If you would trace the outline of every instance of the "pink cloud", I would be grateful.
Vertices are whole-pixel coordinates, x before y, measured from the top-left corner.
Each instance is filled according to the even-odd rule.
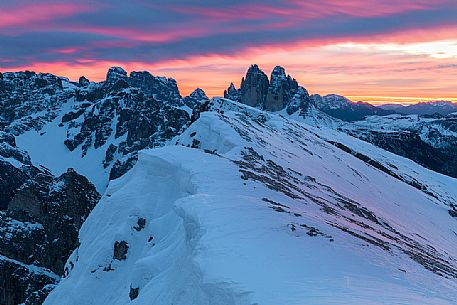
[[[342,0],[327,0],[311,1],[289,0],[280,6],[276,6],[267,4],[249,3],[218,8],[201,7],[197,5],[179,6],[170,8],[182,14],[199,16],[224,22],[243,20],[260,20],[273,17],[279,17],[290,18],[298,20],[310,20],[322,18],[334,15],[345,15],[355,17],[377,17],[401,13],[409,11],[424,10],[432,8],[437,5],[449,3],[449,0],[354,0],[340,1]]]
[[[73,15],[77,13],[90,10],[90,7],[86,5],[82,5],[66,3],[57,3],[53,4],[49,3],[34,3],[27,5],[23,5],[11,8],[2,8],[0,12],[0,29],[15,27],[26,27],[37,23],[46,22],[55,19]]]

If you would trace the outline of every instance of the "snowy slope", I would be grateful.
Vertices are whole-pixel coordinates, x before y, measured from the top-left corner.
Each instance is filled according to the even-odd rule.
[[[48,297],[45,304],[371,304],[454,304],[457,296],[457,223],[449,211],[457,198],[457,180],[427,170],[407,159],[388,153],[367,143],[331,129],[319,128],[223,100],[223,105],[216,103],[183,133],[171,142],[177,145],[140,152],[138,164],[124,176],[111,182],[104,196],[85,222],[80,232],[81,244],[67,263],[70,273]]]
[[[71,152],[63,142],[67,139],[68,129],[61,126],[62,117],[80,103],[71,99],[62,106],[55,119],[45,125],[39,130],[29,130],[20,135],[16,136],[16,140],[18,147],[30,153],[34,164],[45,166],[55,175],[60,175],[67,171],[69,167],[73,168],[86,177],[96,186],[98,191],[102,193],[108,184],[110,167],[104,168],[103,161],[105,158],[105,153],[111,143],[116,145],[125,140],[126,136],[115,138],[114,134],[110,135],[105,144],[97,149],[91,147],[82,158],[82,147],[80,146]]]

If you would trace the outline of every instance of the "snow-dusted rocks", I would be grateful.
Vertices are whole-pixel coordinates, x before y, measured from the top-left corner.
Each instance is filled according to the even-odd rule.
[[[48,122],[53,120],[57,116],[61,106],[66,102],[70,95],[67,89],[63,85],[63,79],[50,74],[39,74],[28,72],[17,72],[13,73],[9,72],[3,74],[3,79],[0,80],[0,129],[16,134],[19,134],[30,129],[39,129]]]
[[[226,98],[235,101],[239,101],[240,99],[239,92],[240,91],[236,89],[234,83],[233,85],[233,81],[229,86],[227,90],[224,90],[224,98]]]
[[[183,98],[183,103],[191,109],[193,109],[208,101],[209,99],[201,88],[196,88],[190,95]]]
[[[0,132],[0,275],[0,304],[41,304],[46,296],[64,273],[64,264],[78,243],[78,231],[84,220],[101,197],[89,181],[72,170],[67,171],[59,177],[52,176],[48,171],[32,166],[28,155],[15,146],[14,137],[8,136]]]
[[[457,148],[457,120],[452,115],[445,117],[432,117],[413,115],[392,115],[388,116],[375,116],[369,117],[362,121],[340,125],[340,130],[344,131],[351,135],[372,143],[384,149],[394,153],[408,158],[430,169],[453,177],[457,177],[457,156],[455,152]]]
[[[175,80],[171,78],[157,77],[147,72],[133,72],[128,75],[126,71],[118,67],[109,68],[106,81],[94,84],[82,76],[78,84],[47,74],[36,74],[32,72],[4,73],[2,83],[4,89],[0,90],[0,125],[6,130],[18,135],[18,145],[31,153],[33,163],[48,167],[56,176],[64,173],[68,167],[73,167],[79,172],[83,174],[102,191],[106,187],[109,177],[116,178],[125,173],[136,162],[138,150],[162,145],[178,134],[189,124],[191,109],[185,107]],[[189,105],[198,104],[205,101],[206,96],[203,91],[198,90],[187,99]]]

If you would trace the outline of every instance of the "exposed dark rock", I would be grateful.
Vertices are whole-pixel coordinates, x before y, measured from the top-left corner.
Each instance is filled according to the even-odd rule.
[[[109,179],[112,180],[116,179],[122,176],[123,175],[135,165],[138,159],[138,155],[134,154],[125,159],[119,160],[117,160],[113,165],[113,166],[110,171]]]
[[[85,87],[89,85],[90,83],[89,79],[85,78],[87,77],[81,76],[79,79],[78,83],[80,87]]]
[[[247,72],[246,77],[242,79],[241,85],[238,91],[232,82],[228,89],[224,91],[224,97],[247,105],[274,112],[286,109],[289,115],[300,110],[302,116],[314,102],[310,97],[306,89],[299,86],[296,80],[289,75],[286,75],[284,68],[277,66],[272,71],[270,81],[262,70],[256,65],[252,65]]]
[[[36,267],[29,268],[25,265],[11,260],[0,258],[0,304],[5,305],[16,305],[20,304],[31,305],[39,305],[43,303],[46,297],[58,282],[57,277],[53,278],[45,271],[42,272],[36,271]]]
[[[118,79],[113,85],[110,90],[113,92],[117,92],[130,87],[126,80],[122,79]]]
[[[183,98],[183,103],[187,106],[193,109],[210,100],[209,99],[203,90],[199,88],[196,88],[190,95]]]
[[[112,67],[108,69],[106,80],[106,84],[110,87],[120,80],[126,80],[127,78],[127,72],[123,69],[120,67]]]
[[[3,78],[0,82],[0,122],[3,130],[14,134],[18,134],[31,129],[39,129],[47,122],[51,121],[57,116],[61,106],[71,95],[71,93],[63,89],[62,81],[59,77],[49,74],[38,74],[26,71],[13,73],[9,72],[3,73]]]
[[[65,114],[62,118],[62,123],[63,123],[76,119],[82,115],[85,111],[85,109],[79,109],[79,110],[75,112],[71,111],[71,112]]]
[[[117,146],[110,144],[107,150],[106,150],[104,162],[103,161],[104,168],[107,168],[109,165],[114,159],[114,154],[115,154],[117,150]]]
[[[0,156],[15,159],[14,164],[6,161],[0,161],[0,233],[0,280],[9,283],[0,286],[0,304],[40,304],[58,280],[64,273],[64,266],[71,253],[78,245],[78,232],[83,222],[98,201],[100,197],[95,188],[87,179],[70,169],[61,176],[56,178],[43,169],[39,169],[31,165],[28,155],[16,148],[14,138],[1,132],[0,147],[9,149],[0,149]]]
[[[284,68],[277,66],[273,70],[271,74],[269,87],[264,106],[264,109],[268,111],[278,111],[284,109],[289,104],[291,100],[298,88],[298,83],[287,74],[287,77]]]
[[[139,294],[139,288],[136,288],[130,287],[130,291],[129,294],[130,300],[133,300],[137,298]]]
[[[239,102],[240,100],[240,95],[239,90],[236,89],[233,83],[230,83],[230,85],[227,90],[224,91],[224,98]]]
[[[354,131],[348,131],[349,134],[371,143],[395,154],[400,155],[412,160],[425,167],[440,173],[457,178],[457,154],[454,153],[457,148],[457,138],[453,137],[444,137],[440,134],[431,132],[423,132],[423,129],[416,129],[414,130],[407,130],[395,132],[366,131],[362,132]]]
[[[146,219],[145,219],[141,217],[139,217],[137,221],[137,225],[133,227],[136,231],[140,231],[144,229],[146,224]]]
[[[127,258],[127,254],[129,247],[127,242],[125,241],[116,241],[114,245],[114,253],[113,258],[119,260],[124,260]]]
[[[131,86],[137,88],[141,89],[146,95],[152,97],[157,100],[163,101],[167,101],[167,104],[170,105],[178,106],[182,105],[181,96],[178,89],[176,80],[172,79],[173,78],[156,77],[152,75],[148,72],[144,71],[145,72],[132,72],[128,81]]]
[[[8,257],[16,259],[28,264],[36,264],[51,270],[56,274],[63,275],[65,262],[78,244],[78,231],[83,222],[98,201],[100,196],[93,185],[84,177],[70,169],[65,173],[57,178],[41,173],[30,179],[21,186],[9,204],[7,213],[3,216],[2,221],[6,224],[16,219],[33,228],[28,230],[25,236],[21,230],[16,230],[10,234],[10,238],[0,240],[0,252]]]
[[[15,195],[20,186],[24,184],[28,177],[23,171],[17,168],[8,162],[0,161],[0,210],[6,210],[10,201]]]
[[[266,74],[256,65],[252,65],[248,70],[245,78],[242,79],[240,89],[240,102],[250,106],[262,108],[265,102],[268,91],[269,82]]]

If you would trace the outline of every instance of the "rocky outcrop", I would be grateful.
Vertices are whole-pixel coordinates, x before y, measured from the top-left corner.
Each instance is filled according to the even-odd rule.
[[[242,78],[240,89],[240,102],[247,105],[255,107],[263,108],[266,98],[268,91],[269,81],[267,75],[256,65],[252,65],[248,70],[246,76]]]
[[[203,90],[199,88],[196,88],[190,95],[183,98],[183,103],[190,108],[193,109],[208,101],[209,101],[209,99]]]
[[[190,123],[190,116],[186,111],[180,108],[185,103],[192,108],[208,100],[202,89],[197,89],[188,97],[182,100],[175,80],[152,76],[149,72],[133,72],[128,77],[126,71],[118,67],[112,67],[108,72],[106,81],[102,83],[93,83],[83,88],[78,88],[75,94],[77,101],[72,110],[63,116],[61,127],[68,129],[67,138],[64,143],[70,151],[81,148],[83,158],[89,149],[101,149],[110,138],[116,141],[116,145],[111,144],[105,148],[105,159],[102,164],[106,168],[111,167],[112,173],[110,177],[118,177],[133,166],[137,150],[160,146],[183,130]]]
[[[227,90],[224,90],[224,98],[239,102],[240,100],[240,94],[238,89],[236,89],[233,83],[230,83],[230,85]]]
[[[141,89],[147,97],[149,96],[157,100],[166,102],[168,105],[179,106],[183,105],[182,98],[179,92],[176,80],[172,78],[158,77],[152,75],[148,72],[144,71],[145,72],[132,72],[127,80],[128,84],[132,87]]]
[[[0,304],[40,304],[53,286],[64,273],[64,267],[67,259],[78,244],[78,232],[83,222],[100,198],[99,194],[88,180],[71,169],[59,177],[55,177],[48,172],[31,165],[29,157],[24,157],[25,153],[15,147],[14,139],[2,133],[0,146],[4,147],[9,146],[6,160],[4,150],[0,150],[0,283],[6,283],[0,286]],[[10,153],[15,150],[15,154]]]
[[[57,116],[62,104],[66,102],[71,95],[71,90],[63,87],[63,80],[60,78],[51,74],[36,73],[27,71],[25,72],[7,72],[3,74],[3,78],[0,82],[0,126],[3,130],[17,135],[27,130],[34,129],[39,129],[46,123],[52,120]]]
[[[232,82],[228,89],[224,91],[224,97],[247,105],[274,112],[286,109],[287,113],[291,114],[296,112],[301,109],[303,114],[313,102],[310,98],[306,89],[299,86],[296,80],[286,73],[284,67],[276,66],[273,70],[269,81],[265,73],[256,65],[252,65],[248,70],[245,78],[242,79],[240,89],[236,89]]]
[[[106,78],[105,85],[109,87],[114,85],[115,84],[120,81],[127,81],[127,73],[123,68],[119,67],[112,67],[108,70]]]
[[[79,79],[78,83],[80,87],[87,87],[90,83],[89,79],[85,78],[87,77],[81,76]]]
[[[276,66],[271,73],[270,82],[267,95],[264,106],[264,109],[268,111],[279,111],[287,107],[291,101],[298,89],[298,83],[288,75],[286,77],[285,69],[281,67]]]
[[[35,267],[26,265],[20,262],[0,257],[0,285],[1,289],[0,300],[0,304],[5,305],[15,305],[19,304],[32,305],[42,304],[46,297],[58,282],[58,277],[56,277],[52,274]]]

